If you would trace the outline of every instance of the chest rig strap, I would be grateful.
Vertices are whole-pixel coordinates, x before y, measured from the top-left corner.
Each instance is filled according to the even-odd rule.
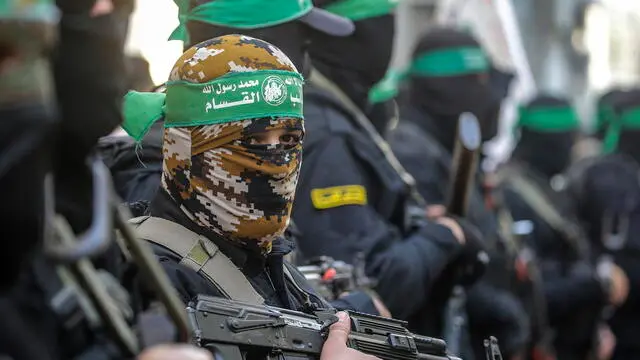
[[[199,235],[180,225],[167,220],[155,217],[144,216],[128,220],[135,228],[137,234],[140,238],[169,249],[181,258],[180,264],[193,269],[210,282],[227,298],[254,304],[263,304],[265,299],[254,289],[245,276],[226,255],[225,256],[212,241],[203,236]]]

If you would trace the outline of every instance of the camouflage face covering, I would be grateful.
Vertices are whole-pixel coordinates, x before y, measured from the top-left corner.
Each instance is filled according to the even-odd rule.
[[[301,138],[290,145],[281,144],[261,145],[250,143],[249,139],[257,134],[280,129],[285,130],[287,135],[292,131],[304,132],[303,118],[278,115],[194,126],[173,126],[165,128],[164,141],[164,158],[162,186],[189,218],[197,224],[247,248],[265,253],[270,251],[272,241],[282,235],[288,224],[299,173],[302,147]],[[235,72],[285,71],[297,73],[296,69],[281,51],[268,43],[256,39],[235,35],[230,35],[199,44],[185,53],[177,62],[171,74],[171,81],[187,80],[202,84]],[[168,91],[167,100],[168,105],[172,93]]]
[[[264,251],[269,251],[271,241],[282,234],[288,225],[299,172],[302,146],[298,144],[293,146],[277,145],[252,145],[243,140],[253,134],[273,129],[304,130],[300,119],[274,119],[264,118],[230,123],[189,128],[169,128],[165,130],[165,154],[163,186],[180,205],[184,213],[194,222],[227,238],[241,243],[247,247],[258,247]]]

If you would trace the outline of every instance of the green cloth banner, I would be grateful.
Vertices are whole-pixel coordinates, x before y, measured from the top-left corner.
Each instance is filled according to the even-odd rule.
[[[398,95],[399,87],[402,81],[406,78],[408,74],[406,70],[405,71],[394,69],[389,69],[383,79],[373,86],[368,95],[369,101],[372,104],[381,103],[394,98]]]
[[[522,107],[518,110],[520,115],[516,127],[529,129],[542,132],[564,132],[577,130],[580,126],[580,122],[574,110],[570,107],[546,107],[524,108]]]
[[[242,29],[251,29],[272,26],[288,22],[301,17],[311,11],[313,7],[312,0],[216,0],[199,5],[191,9],[190,0],[174,0],[179,10],[179,25],[170,36],[168,40],[182,40],[189,44],[189,36],[185,25],[190,21],[198,21],[221,26]]]
[[[325,10],[338,15],[342,16],[351,20],[356,21],[390,14],[397,5],[399,4],[400,0],[340,0],[324,7]]]
[[[139,142],[149,130],[153,124],[164,116],[164,106],[166,94],[162,93],[142,92],[131,91],[125,95],[123,105],[123,119],[122,128],[132,137]]]
[[[603,152],[606,154],[615,152],[617,148],[621,132],[626,129],[631,130],[640,130],[640,106],[635,108],[631,108],[625,111],[618,117],[613,119],[613,121],[609,124],[603,143]]]
[[[410,71],[412,75],[428,77],[440,77],[459,76],[486,72],[490,70],[490,62],[483,50],[477,47],[460,47],[458,48],[452,48],[429,51],[418,55],[413,61]]]
[[[164,127],[185,127],[217,124],[264,117],[284,117],[303,118],[303,78],[299,73],[276,70],[261,70],[259,71],[231,73],[209,82],[200,84],[183,81],[168,82],[166,94],[130,92],[125,96],[123,107],[124,115],[123,129],[139,142],[155,122],[164,116]]]
[[[611,122],[615,117],[615,113],[613,107],[609,104],[603,104],[598,107],[596,113],[596,117],[594,125],[596,131],[602,131],[607,129]]]

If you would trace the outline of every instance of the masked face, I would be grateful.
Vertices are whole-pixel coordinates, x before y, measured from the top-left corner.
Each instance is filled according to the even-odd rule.
[[[538,132],[527,129],[522,129],[519,142],[515,151],[518,157],[527,163],[538,172],[550,179],[553,176],[561,173],[570,165],[571,159],[571,153],[575,138],[575,132],[560,132],[548,133]]]
[[[301,163],[302,139],[304,131],[302,119],[279,119],[263,118],[258,119],[189,128],[169,128],[165,129],[164,152],[163,186],[190,219],[199,225],[247,248],[265,253],[271,250],[271,242],[282,234],[288,225]]]
[[[309,50],[312,59],[340,69],[344,69],[357,73],[359,81],[368,88],[372,86],[385,76],[392,54],[395,25],[394,16],[390,14],[362,20],[356,22],[356,30],[350,37],[338,38],[316,31],[312,32],[311,43]]]
[[[410,102],[433,118],[439,131],[438,137],[442,144],[449,149],[453,150],[458,118],[463,112],[469,112],[475,115],[478,119],[482,134],[482,140],[487,141],[494,137],[497,133],[501,100],[491,88],[488,83],[486,75],[476,75],[434,78],[422,77],[415,77],[411,79]]]

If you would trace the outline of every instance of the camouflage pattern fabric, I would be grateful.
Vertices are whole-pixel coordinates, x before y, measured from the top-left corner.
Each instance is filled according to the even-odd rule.
[[[237,72],[249,72],[263,70],[280,70],[297,72],[295,65],[280,49],[265,41],[242,35],[227,35],[208,40],[193,46],[184,53],[176,62],[171,72],[169,81],[183,80],[195,83],[204,83],[215,79],[228,73]]]
[[[162,186],[192,221],[232,241],[241,243],[244,247],[265,253],[270,251],[272,241],[283,234],[288,225],[300,168],[302,147],[301,142],[294,145],[252,145],[246,140],[254,134],[274,129],[304,130],[303,119],[270,117],[212,125],[165,128],[163,150],[164,154]],[[276,47],[261,40],[239,35],[228,35],[203,42],[191,48],[178,60],[171,73],[171,80],[185,80],[198,83],[208,82],[229,72],[271,70],[297,71],[289,59]]]

